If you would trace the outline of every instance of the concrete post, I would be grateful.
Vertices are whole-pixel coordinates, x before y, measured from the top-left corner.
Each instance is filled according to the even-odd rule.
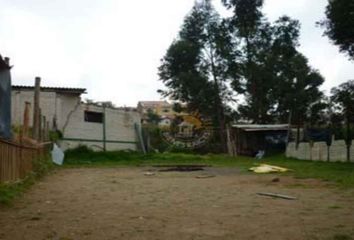
[[[42,115],[40,107],[39,110],[39,120],[38,127],[39,125],[38,130],[38,142],[41,142],[42,140],[42,134],[43,136],[42,131]]]
[[[41,138],[42,142],[45,142],[46,140],[46,121],[47,123],[46,118],[45,116],[42,116],[41,127],[42,128],[41,133]]]
[[[49,134],[50,128],[50,124],[48,120],[46,123],[46,130],[45,135],[46,139],[44,140],[49,141],[50,139]]]
[[[33,122],[33,139],[37,140],[38,142],[40,139],[40,98],[40,85],[41,79],[40,77],[36,77],[35,80],[34,100]]]
[[[23,135],[24,137],[28,137],[29,124],[30,116],[29,118],[30,112],[30,102],[25,102],[25,107],[23,121]]]

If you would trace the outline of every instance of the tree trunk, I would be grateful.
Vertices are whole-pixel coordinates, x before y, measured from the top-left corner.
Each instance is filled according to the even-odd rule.
[[[296,149],[298,149],[300,142],[300,125],[298,122],[297,126],[297,130],[296,143]]]
[[[217,115],[217,119],[219,126],[219,134],[221,146],[223,153],[226,153],[227,151],[226,133],[225,120],[224,109],[222,101],[220,94],[219,82],[217,78],[217,74],[216,72],[214,60],[214,56],[211,48],[210,51],[211,70],[214,82],[214,86],[216,94],[215,105]]]

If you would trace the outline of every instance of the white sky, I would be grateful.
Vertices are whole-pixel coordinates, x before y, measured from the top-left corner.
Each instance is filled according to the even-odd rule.
[[[0,55],[9,56],[14,67],[12,71],[13,84],[22,85],[33,85],[35,76],[42,76],[42,86],[75,87],[87,88],[88,94],[83,97],[101,101],[111,101],[120,106],[135,106],[139,100],[160,100],[160,95],[156,93],[157,89],[163,87],[162,83],[158,81],[157,68],[166,50],[177,34],[185,16],[193,6],[194,0],[54,0],[0,0]],[[338,52],[338,48],[332,45],[326,37],[322,37],[323,30],[316,27],[315,22],[323,19],[327,0],[265,0],[264,12],[272,21],[285,14],[300,20],[302,24],[301,45],[300,49],[309,59],[312,66],[320,70],[326,81],[322,88],[328,92],[330,88],[350,79],[354,79],[354,62],[350,62],[346,56]],[[220,0],[214,0],[215,4],[219,5]]]

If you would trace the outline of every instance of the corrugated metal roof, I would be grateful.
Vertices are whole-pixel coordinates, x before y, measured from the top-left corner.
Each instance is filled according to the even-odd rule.
[[[138,104],[140,104],[142,106],[169,106],[170,104],[166,101],[139,101]]]
[[[84,88],[78,88],[60,87],[46,87],[44,86],[40,88],[42,92],[43,91],[56,92],[75,93],[80,94],[86,93],[86,89]],[[34,90],[34,86],[16,85],[12,85],[12,89],[15,90]]]
[[[289,126],[288,124],[236,124],[232,125],[233,128],[237,128],[241,129],[245,131],[271,131],[284,130],[288,130]]]

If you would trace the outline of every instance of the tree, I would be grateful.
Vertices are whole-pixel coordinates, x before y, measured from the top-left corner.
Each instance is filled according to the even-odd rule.
[[[240,36],[246,38],[247,43],[247,38],[251,36],[257,31],[257,27],[261,22],[263,15],[261,11],[263,4],[264,0],[222,0],[222,4],[229,9],[233,9],[234,14],[232,18],[232,23],[235,28],[238,29]]]
[[[299,125],[305,121],[310,108],[314,102],[318,101],[322,94],[318,88],[324,81],[322,76],[315,70],[310,67],[307,60],[302,54],[296,50],[299,45],[300,25],[299,21],[292,19],[287,16],[282,16],[272,24],[263,16],[261,9],[263,4],[263,0],[222,0],[223,4],[229,9],[233,9],[233,15],[229,20],[231,28],[230,29],[234,37],[240,39],[235,47],[239,49],[241,57],[238,58],[238,65],[240,69],[236,79],[235,90],[245,95],[245,103],[239,106],[239,111],[243,118],[256,123],[288,122],[290,111],[292,111],[293,118],[292,121]],[[320,109],[312,107],[312,116],[316,115],[314,111]]]
[[[350,80],[350,81],[344,83],[338,86],[339,87],[332,88],[331,93],[332,94],[331,99],[332,101],[338,108],[343,114],[346,124],[346,133],[347,155],[347,159],[349,162],[350,158],[350,148],[352,141],[351,124],[353,124],[354,122],[354,80]]]
[[[233,54],[231,42],[226,23],[222,21],[209,0],[196,2],[191,12],[185,19],[178,38],[172,43],[162,61],[159,71],[160,78],[168,89],[158,91],[163,95],[187,104],[190,110],[196,110],[200,113],[213,118],[217,124],[222,145],[225,151],[226,146],[225,141],[225,103],[232,100],[232,93],[229,89],[226,83],[230,72],[228,61],[233,58]]]
[[[263,123],[282,122],[287,121],[289,109],[284,103],[288,100],[290,93],[289,83],[293,81],[295,73],[293,65],[295,56],[299,54],[296,49],[298,45],[299,30],[300,28],[299,22],[286,16],[282,16],[273,25],[265,20],[258,27],[257,33],[253,36],[251,50],[251,60],[244,63],[246,69],[248,69],[243,76],[246,80],[246,89],[245,93],[246,99],[246,110],[248,107],[248,111],[243,114],[256,123]],[[279,111],[283,106],[285,111]]]
[[[152,110],[150,109],[148,109],[147,114],[147,119],[148,123],[150,123],[154,125],[159,125],[157,124],[161,121],[161,117]]]
[[[331,121],[330,108],[330,103],[328,98],[324,96],[322,98],[310,105],[307,115],[309,117],[307,117],[310,127],[321,127],[330,125]]]
[[[292,123],[299,126],[304,124],[308,120],[307,115],[311,108],[314,112],[313,104],[317,103],[323,97],[323,93],[319,90],[319,86],[323,85],[324,79],[319,72],[308,65],[308,61],[306,57],[299,53],[290,58],[288,60],[279,76],[280,85],[274,97],[276,99],[274,112],[277,112],[279,120],[282,122],[287,121],[290,111],[292,112]],[[315,114],[313,111],[311,115]]]
[[[269,106],[268,100],[266,101],[264,93],[268,91],[266,85],[258,82],[263,81],[256,76],[262,76],[261,71],[265,69],[260,66],[261,65],[257,60],[261,55],[259,50],[262,48],[265,49],[269,44],[269,31],[268,24],[262,21],[263,15],[261,11],[263,0],[221,0],[227,9],[232,9],[233,13],[232,17],[228,19],[230,32],[237,41],[233,41],[234,45],[234,52],[238,52],[242,54],[233,54],[238,58],[233,60],[238,67],[235,75],[231,75],[234,80],[232,84],[233,88],[239,93],[244,94],[247,102],[239,107],[240,114],[246,119],[251,120],[256,123],[268,122],[268,120],[264,113]]]
[[[354,4],[353,0],[329,0],[325,13],[327,18],[319,23],[319,25],[326,29],[325,30],[324,35],[328,36],[332,40],[334,44],[339,46],[341,52],[348,53],[349,59],[354,60]]]
[[[280,17],[273,25],[268,22],[261,12],[263,1],[259,0],[223,0],[224,5],[229,9],[233,9],[233,16],[229,19],[233,36],[240,39],[240,43],[234,47],[239,48],[242,56],[239,60],[240,72],[236,77],[236,84],[232,85],[237,87],[236,91],[245,95],[245,104],[239,105],[239,110],[244,119],[257,123],[271,123],[280,119],[278,112],[284,102],[289,96],[289,82],[293,80],[292,73],[288,72],[292,69],[287,64],[297,53],[296,47],[300,44],[298,42],[300,25],[298,21],[292,19],[286,16]],[[282,110],[280,117],[284,121],[284,116],[289,114],[289,108]],[[241,82],[241,87],[237,85]],[[285,105],[284,107],[290,107]]]

